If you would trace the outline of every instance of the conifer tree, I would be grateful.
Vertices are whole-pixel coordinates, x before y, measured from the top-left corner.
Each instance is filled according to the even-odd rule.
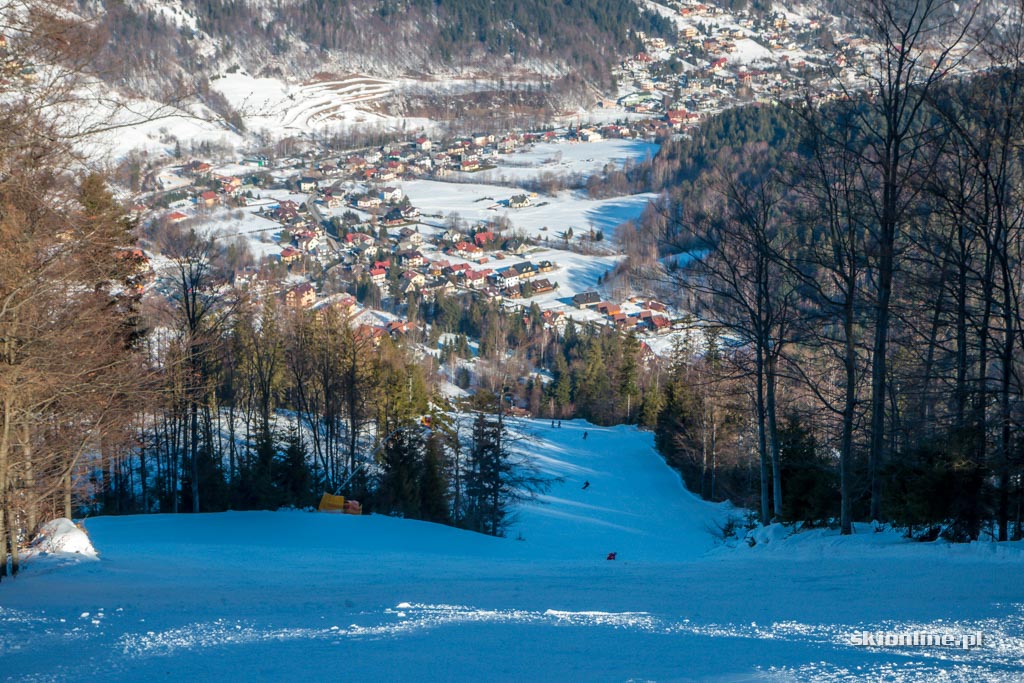
[[[390,513],[409,518],[421,518],[421,482],[424,478],[424,463],[426,443],[416,423],[407,423],[394,431],[385,442],[380,456],[382,472],[378,494],[378,499],[381,509]]]

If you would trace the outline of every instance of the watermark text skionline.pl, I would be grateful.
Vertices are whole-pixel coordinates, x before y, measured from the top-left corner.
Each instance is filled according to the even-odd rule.
[[[957,648],[967,650],[972,648],[984,646],[984,636],[983,632],[961,633],[942,633],[923,631],[897,632],[884,631],[856,631],[849,635],[849,643],[854,646],[869,647],[938,647]]]

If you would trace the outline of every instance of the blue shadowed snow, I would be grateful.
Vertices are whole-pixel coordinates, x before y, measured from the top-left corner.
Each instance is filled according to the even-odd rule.
[[[1021,680],[1024,675],[1024,593],[1020,544],[919,544],[863,528],[851,539],[824,530],[797,534],[775,527],[757,532],[755,546],[724,547],[712,534],[731,509],[697,500],[653,451],[651,435],[628,427],[601,428],[576,420],[552,429],[549,421],[525,421],[530,437],[518,445],[545,473],[563,478],[538,502],[522,506],[506,540],[440,526],[379,516],[355,517],[292,511],[92,518],[85,524],[101,560],[67,564],[67,557],[35,559],[18,579],[0,583],[0,671],[12,680],[298,680],[328,677],[346,680],[583,681],[661,680],[678,681]],[[856,631],[984,633],[984,646],[969,650],[935,647],[856,647],[849,640]]]

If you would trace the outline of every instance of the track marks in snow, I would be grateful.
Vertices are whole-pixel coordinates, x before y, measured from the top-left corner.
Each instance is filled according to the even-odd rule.
[[[469,605],[402,602],[391,608],[361,612],[343,617],[343,622],[315,627],[278,626],[251,620],[218,619],[150,630],[127,617],[123,610],[92,609],[61,617],[35,615],[0,607],[0,655],[17,653],[27,641],[44,648],[68,647],[122,633],[114,638],[111,665],[120,660],[140,660],[256,644],[318,641],[329,645],[364,640],[396,640],[440,629],[469,629],[492,625],[509,625],[527,629],[613,629],[642,636],[695,639],[713,648],[716,643],[750,641],[750,648],[821,650],[823,659],[786,667],[767,667],[759,672],[759,680],[809,680],[839,683],[856,680],[915,681],[1016,681],[1024,661],[1024,604],[1007,605],[1007,612],[999,618],[921,622],[893,621],[850,624],[816,624],[791,621],[740,623],[701,622],[678,615],[661,615],[643,611],[488,609]],[[849,642],[852,634],[859,631],[904,633],[919,632],[956,635],[981,631],[985,637],[984,647],[969,649],[935,647],[858,647]]]
[[[852,668],[821,662],[804,664],[796,668],[773,668],[763,673],[780,681],[794,678],[837,682],[865,678],[901,681],[924,680],[1015,680],[1024,661],[1024,607],[1015,605],[1013,614],[1004,618],[967,621],[939,621],[927,623],[887,622],[868,624],[808,624],[792,621],[761,624],[701,623],[685,618],[669,618],[645,612],[568,611],[558,610],[484,609],[466,605],[403,603],[380,612],[359,614],[355,620],[364,622],[318,628],[274,628],[236,621],[221,620],[138,634],[125,634],[120,640],[120,649],[128,657],[168,656],[182,649],[189,650],[273,641],[399,638],[432,629],[467,627],[483,624],[515,624],[528,627],[620,629],[644,634],[689,636],[708,640],[710,644],[719,639],[741,639],[820,646],[824,653],[836,649],[888,655],[890,659]],[[957,634],[981,631],[987,640],[982,648],[862,648],[851,645],[850,636],[857,631],[919,632]],[[0,622],[19,616],[0,612]]]

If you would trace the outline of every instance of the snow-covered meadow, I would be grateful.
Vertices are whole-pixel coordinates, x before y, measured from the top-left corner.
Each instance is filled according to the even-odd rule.
[[[1024,673],[1024,597],[1019,578],[1023,560],[1020,544],[916,544],[862,527],[848,540],[822,530],[793,535],[778,526],[757,534],[758,544],[722,543],[716,531],[736,510],[700,501],[688,492],[652,449],[651,436],[628,427],[598,428],[583,422],[523,422],[532,438],[520,446],[556,481],[542,500],[522,505],[506,539],[498,539],[420,522],[376,516],[354,517],[295,511],[95,518],[84,521],[100,559],[56,553],[34,559],[21,577],[0,584],[0,655],[4,676],[16,680],[142,680],[152,678],[223,680],[339,678],[345,680],[575,680],[849,681],[1020,680]],[[969,649],[934,647],[858,647],[850,639],[860,631],[984,633],[984,646]]]
[[[507,217],[513,226],[541,239],[558,240],[563,232],[571,228],[576,237],[591,230],[602,230],[610,239],[616,227],[625,221],[639,218],[648,202],[657,197],[653,192],[601,200],[588,199],[583,191],[564,190],[555,196],[540,196],[532,198],[532,205],[513,210],[501,203],[526,190],[511,187],[468,183],[456,183],[431,180],[415,180],[396,183],[426,216],[448,216],[454,212],[468,222],[489,221],[501,216]]]

